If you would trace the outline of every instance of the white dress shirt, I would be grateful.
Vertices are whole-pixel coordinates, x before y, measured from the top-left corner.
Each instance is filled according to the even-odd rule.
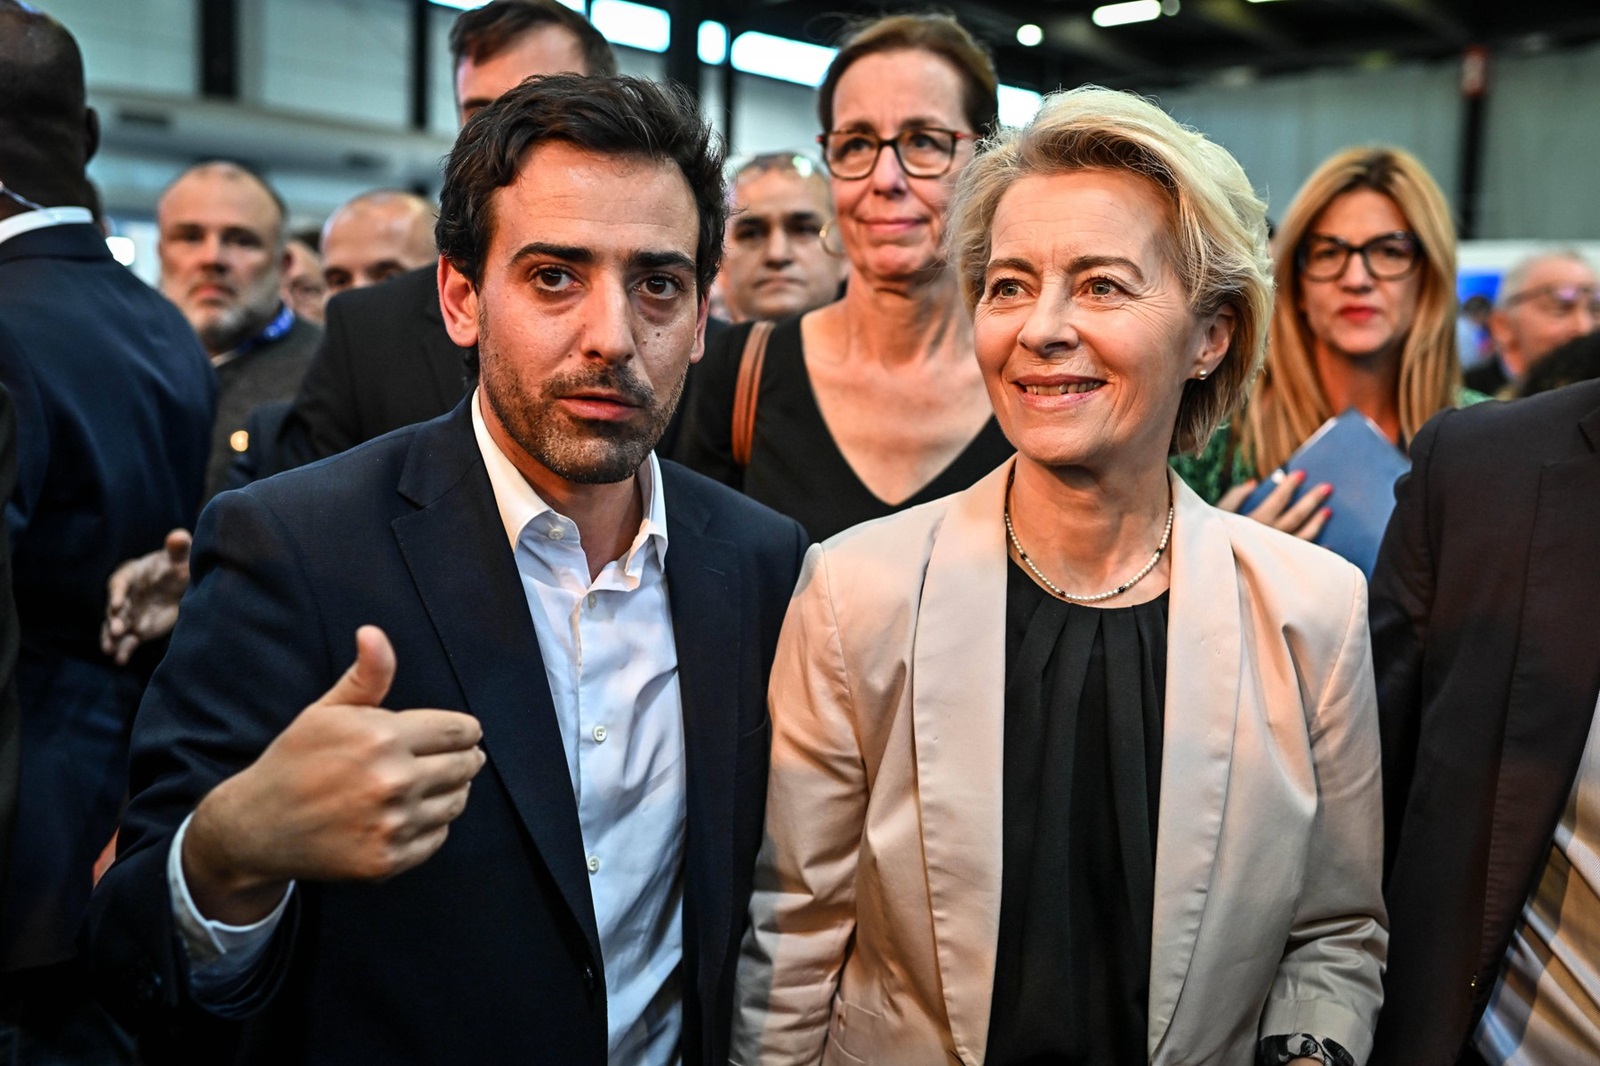
[[[1506,964],[1475,1035],[1475,1045],[1488,1063],[1545,1066],[1600,1062],[1600,708],[1598,704],[1567,806],[1555,832],[1545,868],[1523,911],[1508,948]]]
[[[0,220],[0,243],[29,231],[63,225],[93,223],[93,215],[86,207],[54,207],[31,210]]]
[[[587,858],[593,907],[603,959],[608,1015],[608,1060],[614,1066],[663,1066],[677,1062],[682,1023],[682,915],[687,779],[674,633],[665,584],[666,516],[658,461],[652,452],[637,474],[645,516],[628,550],[591,580],[577,525],[545,504],[488,435],[475,391],[471,411],[473,427],[528,603],[562,737]],[[180,847],[187,820],[172,844],[168,866],[174,910],[191,959],[193,993],[204,1002],[223,1006],[242,989],[288,902],[262,922],[242,929],[211,922],[199,915],[182,880]]]

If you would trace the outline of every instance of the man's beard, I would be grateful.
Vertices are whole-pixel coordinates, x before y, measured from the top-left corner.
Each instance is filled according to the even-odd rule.
[[[598,363],[531,383],[524,380],[505,358],[493,354],[485,318],[479,317],[481,383],[492,409],[509,436],[537,463],[568,482],[584,484],[616,483],[633,476],[667,428],[683,391],[686,374],[680,375],[663,398],[635,373],[632,362]],[[592,388],[615,393],[640,409],[643,415],[623,422],[567,419],[556,412],[559,398]]]
[[[195,330],[206,350],[217,356],[231,351],[256,335],[271,322],[280,305],[275,288],[270,295],[270,300],[264,297],[252,303],[243,300],[230,306],[219,309],[208,320],[195,325]]]

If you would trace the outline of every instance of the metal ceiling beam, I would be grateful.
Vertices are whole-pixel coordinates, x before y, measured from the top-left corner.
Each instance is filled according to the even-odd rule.
[[[1301,42],[1268,25],[1261,12],[1243,0],[1194,0],[1183,8],[1183,15],[1193,15],[1211,25],[1248,40],[1262,48],[1277,52],[1297,52],[1304,46]]]
[[[1453,45],[1464,46],[1472,42],[1474,35],[1472,28],[1454,14],[1438,0],[1373,0],[1374,5],[1389,10],[1402,16]]]
[[[1101,65],[1124,74],[1137,75],[1161,69],[1163,65],[1158,59],[1129,48],[1092,24],[1088,18],[1081,16],[1070,16],[1045,22],[1042,26],[1045,32],[1044,45],[1056,51],[1092,59]]]

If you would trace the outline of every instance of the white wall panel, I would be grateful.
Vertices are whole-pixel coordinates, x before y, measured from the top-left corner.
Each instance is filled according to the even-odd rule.
[[[55,18],[72,32],[84,56],[87,82],[91,88],[119,88],[188,95],[197,92],[198,66],[196,51],[198,16],[195,0],[31,0],[35,5]]]
[[[408,6],[395,0],[243,0],[241,6],[242,80],[245,95],[266,107],[321,115],[378,126],[403,127],[409,122],[410,23]]]
[[[1500,59],[1491,62],[1481,213],[1481,236],[1568,241],[1600,237],[1600,91],[1600,46],[1562,53]]]
[[[1461,105],[1454,62],[1397,66],[1372,70],[1319,71],[1301,75],[1277,77],[1239,86],[1202,86],[1160,93],[1159,101],[1172,115],[1199,129],[1230,150],[1244,166],[1258,192],[1267,198],[1271,217],[1280,217],[1303,181],[1324,159],[1348,145],[1390,143],[1416,154],[1450,198],[1454,197],[1458,184]]]

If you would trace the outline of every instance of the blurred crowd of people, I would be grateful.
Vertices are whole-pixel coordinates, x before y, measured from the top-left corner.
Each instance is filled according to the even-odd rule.
[[[1002,130],[992,58],[952,16],[890,15],[851,28],[817,91],[817,146],[728,161],[685,93],[619,75],[609,44],[582,15],[553,0],[496,0],[460,14],[449,37],[460,132],[437,203],[404,189],[363,191],[303,233],[267,177],[231,160],[203,160],[176,173],[157,201],[159,292],[110,258],[87,174],[100,134],[69,29],[18,0],[0,0],[0,580],[0,1062],[1123,1063],[1569,1063],[1600,1060],[1598,643],[1583,618],[1600,599],[1600,278],[1579,252],[1553,247],[1512,265],[1493,296],[1458,303],[1456,212],[1418,158],[1395,146],[1352,146],[1323,161],[1270,225],[1246,173],[1224,149],[1135,95],[1087,87],[1051,95],[1026,128]]]

